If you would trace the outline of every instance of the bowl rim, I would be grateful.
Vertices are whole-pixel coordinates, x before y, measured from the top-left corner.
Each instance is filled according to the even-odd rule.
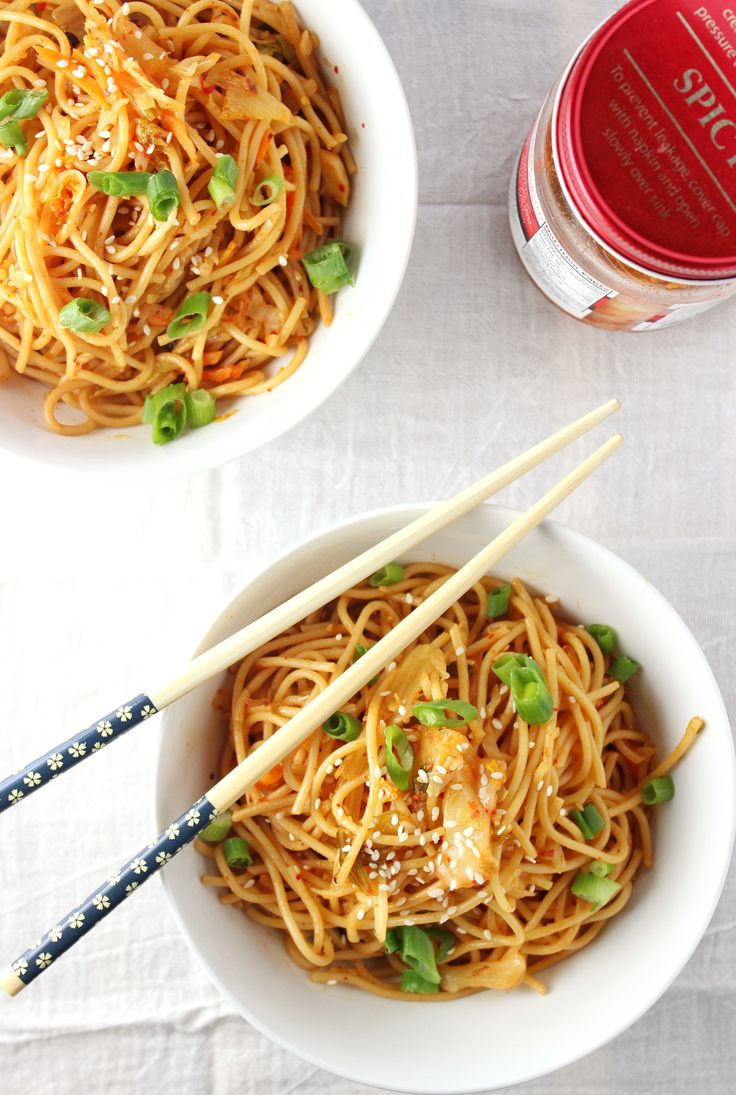
[[[80,446],[75,449],[70,446],[68,455],[41,453],[38,446],[31,444],[19,448],[0,431],[0,454],[19,461],[28,468],[42,468],[55,475],[75,474],[82,479],[96,480],[102,478],[125,482],[158,482],[215,469],[272,444],[315,412],[335,393],[363,361],[383,329],[392,311],[403,283],[412,250],[418,212],[419,187],[417,146],[408,100],[392,56],[382,36],[359,0],[341,0],[342,5],[352,7],[354,18],[362,23],[361,41],[365,35],[372,40],[375,48],[383,57],[385,78],[390,82],[393,118],[404,131],[405,172],[401,175],[404,182],[392,199],[404,207],[400,221],[404,233],[393,237],[394,251],[398,250],[400,256],[383,283],[388,289],[363,346],[348,366],[333,375],[332,382],[318,389],[313,385],[308,396],[284,413],[269,437],[253,445],[249,443],[249,433],[246,427],[222,438],[217,445],[184,448],[175,462],[160,463],[151,462],[139,467],[132,467],[123,459],[100,462],[93,457],[88,459]],[[106,427],[99,432],[113,434],[118,428]]]
[[[723,760],[731,770],[727,845],[719,875],[710,901],[688,943],[664,978],[641,996],[629,1015],[589,1043],[583,1052],[565,1055],[550,1068],[530,1067],[511,1083],[503,1082],[504,1089],[551,1075],[588,1056],[621,1035],[643,1016],[668,990],[687,964],[702,940],[719,903],[731,864],[736,836],[736,747],[730,733],[726,738]],[[359,512],[332,522],[302,537],[273,556],[249,569],[245,580],[222,603],[219,611],[193,652],[192,657],[207,649],[209,636],[240,597],[273,568],[293,556],[295,560],[306,549],[331,535],[361,523],[401,514],[406,523],[437,505],[435,501],[400,503]],[[240,1017],[281,1048],[327,1072],[352,1082],[378,1088],[383,1084],[342,1068],[337,1068],[319,1056],[293,1044],[280,1030],[272,1029],[250,1010],[223,984],[200,951],[185,922],[166,872],[160,876],[170,911],[190,951],[207,977]],[[716,677],[702,649],[682,617],[653,583],[613,550],[557,520],[546,518],[536,528],[552,527],[560,535],[585,550],[591,547],[628,572],[634,581],[643,583],[660,600],[663,611],[687,633],[700,655],[702,670],[712,692],[712,699],[726,730],[730,730],[730,720]],[[157,744],[151,784],[151,809],[156,832],[171,820],[161,815],[158,806],[160,770],[165,763],[164,728],[172,708],[166,708]],[[495,1086],[427,1086],[426,1081],[421,1089],[398,1084],[392,1090],[412,1095],[479,1095],[490,1090],[500,1090]],[[475,508],[487,507],[496,510],[502,519],[510,521],[524,512],[516,507],[487,501]]]

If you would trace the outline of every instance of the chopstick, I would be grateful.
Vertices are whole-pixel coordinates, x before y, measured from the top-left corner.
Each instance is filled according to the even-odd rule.
[[[37,790],[91,756],[199,685],[274,637],[453,521],[593,428],[620,408],[619,400],[612,399],[547,438],[377,544],[191,661],[181,673],[159,687],[137,695],[94,722],[80,733],[57,745],[0,783],[0,813],[24,800]]]
[[[298,746],[440,616],[614,452],[624,439],[616,435],[580,464],[436,590],[275,733],[220,780],[156,838],[129,861],[22,955],[0,977],[0,985],[11,997],[17,994],[162,867],[218,815],[232,806],[254,783]]]

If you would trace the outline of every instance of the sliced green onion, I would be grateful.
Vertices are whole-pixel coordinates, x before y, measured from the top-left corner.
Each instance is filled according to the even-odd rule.
[[[428,934],[422,928],[415,926],[402,926],[399,930],[399,955],[403,962],[427,981],[437,985],[440,981],[440,975],[438,970],[434,946]]]
[[[507,613],[509,605],[511,589],[511,584],[505,584],[493,590],[488,594],[487,611],[487,618],[494,619],[503,616]]]
[[[177,439],[184,430],[186,423],[186,403],[182,402],[175,404],[168,404],[161,409],[153,420],[152,437],[154,444],[160,445],[165,444]]]
[[[515,667],[510,670],[510,689],[514,705],[517,713],[523,721],[530,725],[540,725],[549,721],[554,713],[554,706],[551,694],[541,673],[535,665],[534,669],[528,667],[522,668]]]
[[[519,653],[513,653],[509,652],[500,656],[492,665],[492,669],[495,675],[506,685],[510,686],[511,671],[515,668],[533,670],[543,680],[543,676],[542,671],[536,662],[530,656]]]
[[[11,119],[17,121],[33,118],[48,98],[48,90],[13,89],[0,96],[0,121]]]
[[[323,724],[324,731],[332,738],[346,742],[350,742],[356,740],[359,736],[362,730],[362,724],[360,720],[349,714],[344,712],[337,712],[331,716]]]
[[[369,581],[370,586],[375,588],[395,584],[403,580],[404,574],[403,566],[395,563],[390,563],[383,567],[372,575]]]
[[[402,975],[401,988],[402,992],[417,993],[435,993],[439,991],[438,984],[428,981],[415,971],[410,969],[403,971]]]
[[[161,409],[167,404],[186,401],[186,385],[182,383],[177,383],[164,388],[155,393],[151,393],[145,398],[142,416],[143,423],[151,423]]]
[[[581,810],[572,811],[570,815],[572,819],[578,827],[586,841],[593,839],[598,832],[602,831],[605,827],[605,823],[596,807],[593,803],[589,803]]]
[[[673,780],[671,776],[667,775],[666,776],[653,778],[645,783],[642,788],[642,799],[645,804],[649,806],[660,804],[672,800],[675,793],[675,788]]]
[[[258,206],[264,206],[273,202],[281,193],[284,186],[284,182],[282,178],[275,174],[270,174],[263,177],[255,188],[250,200],[251,204]]]
[[[449,931],[437,925],[430,925],[424,928],[425,932],[438,943],[437,956],[437,961],[442,962],[452,953],[457,943],[456,937]]]
[[[253,865],[254,861],[248,844],[243,838],[237,837],[234,837],[224,840],[224,851],[227,864],[234,870],[240,870]]]
[[[354,284],[354,280],[347,264],[351,254],[351,247],[343,240],[333,240],[303,256],[302,261],[313,287],[328,294],[335,292],[343,286]]]
[[[237,163],[231,155],[223,155],[218,158],[208,185],[208,191],[219,210],[232,204],[235,197],[235,188],[237,180]]]
[[[76,297],[61,308],[59,314],[59,323],[62,328],[69,329],[79,334],[97,333],[110,321],[111,315],[106,307],[88,298]]]
[[[478,710],[472,705],[464,701],[443,699],[441,700],[429,701],[418,704],[413,707],[413,714],[423,726],[450,727],[463,725],[479,717]],[[460,716],[452,719],[446,715],[447,710],[455,712]]]
[[[597,624],[586,625],[586,630],[596,641],[604,654],[611,654],[617,642],[617,633],[615,629],[609,625]]]
[[[361,643],[357,643],[354,649],[353,658],[353,664],[368,652],[369,647]],[[369,685],[374,685],[378,679],[378,674],[369,681]]]
[[[138,171],[122,172],[92,171],[86,176],[90,185],[109,196],[122,197],[145,194],[152,176],[147,172]]]
[[[6,148],[13,148],[16,153],[19,157],[23,157],[27,150],[27,143],[25,135],[21,126],[17,121],[11,120],[0,125],[0,143]]]
[[[171,171],[164,169],[152,175],[148,181],[146,192],[150,211],[155,220],[162,221],[167,221],[172,213],[180,205],[180,197],[176,180]]]
[[[200,839],[207,843],[216,844],[222,842],[227,836],[232,826],[232,816],[230,812],[225,811],[214,818],[199,834]]]
[[[573,895],[591,903],[594,912],[598,910],[615,896],[621,890],[621,885],[609,878],[599,878],[594,873],[578,872],[572,884],[571,890]]]
[[[642,667],[634,660],[624,655],[617,658],[611,665],[608,670],[608,675],[624,684]]]
[[[179,307],[173,319],[169,324],[166,331],[166,339],[171,340],[177,340],[195,333],[204,326],[211,301],[209,292],[203,291],[186,298]]]
[[[614,868],[613,864],[600,860],[592,862],[590,870],[592,874],[599,878],[604,878],[613,872]]]
[[[391,724],[386,727],[385,732],[386,749],[385,754],[385,762],[388,775],[395,786],[401,790],[408,790],[414,759],[412,746],[404,732],[398,726]]]
[[[209,424],[214,420],[216,413],[216,402],[210,392],[204,389],[199,389],[186,394],[187,416],[188,424],[195,429]]]

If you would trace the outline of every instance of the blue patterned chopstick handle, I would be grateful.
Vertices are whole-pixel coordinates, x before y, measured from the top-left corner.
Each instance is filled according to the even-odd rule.
[[[9,808],[115,740],[157,712],[157,708],[146,694],[140,694],[94,723],[80,734],[60,744],[28,765],[24,769],[0,782],[0,813]]]
[[[165,865],[176,854],[199,834],[219,812],[205,794],[163,832],[95,890],[75,909],[53,927],[36,943],[13,962],[12,967],[23,985],[28,985],[84,935]]]

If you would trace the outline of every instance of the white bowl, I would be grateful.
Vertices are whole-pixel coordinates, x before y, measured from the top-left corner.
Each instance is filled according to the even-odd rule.
[[[214,467],[256,449],[279,436],[317,408],[361,361],[382,328],[398,292],[411,250],[417,206],[417,161],[411,119],[401,84],[387,49],[357,0],[340,0],[338,13],[334,0],[297,0],[296,6],[305,24],[319,34],[322,54],[340,74],[328,73],[339,88],[348,124],[351,147],[359,168],[343,234],[355,247],[356,285],[338,293],[335,320],[329,329],[320,325],[310,341],[308,356],[296,374],[272,392],[230,403],[238,413],[203,430],[189,430],[173,444],[160,447],[152,445],[150,427],[99,430],[79,437],[62,437],[49,431],[43,420],[42,404],[46,389],[26,378],[14,376],[2,388],[0,399],[0,447],[19,456],[59,468],[103,474],[105,478],[160,479]]]
[[[691,956],[714,912],[731,856],[735,817],[735,763],[728,720],[714,677],[699,646],[679,616],[649,582],[609,550],[556,523],[546,522],[526,538],[495,571],[502,577],[518,576],[539,590],[560,595],[563,613],[574,622],[604,621],[618,628],[622,648],[644,664],[636,689],[637,711],[664,753],[675,744],[690,717],[699,713],[708,725],[675,773],[676,799],[655,812],[655,868],[640,875],[631,902],[592,945],[543,974],[550,991],[544,998],[524,988],[505,994],[491,992],[429,1005],[387,1001],[345,986],[319,987],[288,959],[279,937],[219,903],[214,892],[199,883],[202,861],[190,852],[174,860],[162,877],[180,929],[208,975],[241,1014],[273,1040],[316,1065],[355,1081],[406,1092],[467,1093],[499,1088],[540,1076],[575,1061],[623,1031],[658,999]],[[273,562],[230,601],[196,650],[202,651],[427,509],[414,505],[379,511],[345,521],[308,539]],[[214,717],[210,699],[221,681],[213,679],[166,712],[155,780],[155,820],[159,831],[210,786],[222,745],[222,723]],[[408,559],[430,558],[459,566],[504,528],[517,513],[507,508],[485,505],[409,553]]]

